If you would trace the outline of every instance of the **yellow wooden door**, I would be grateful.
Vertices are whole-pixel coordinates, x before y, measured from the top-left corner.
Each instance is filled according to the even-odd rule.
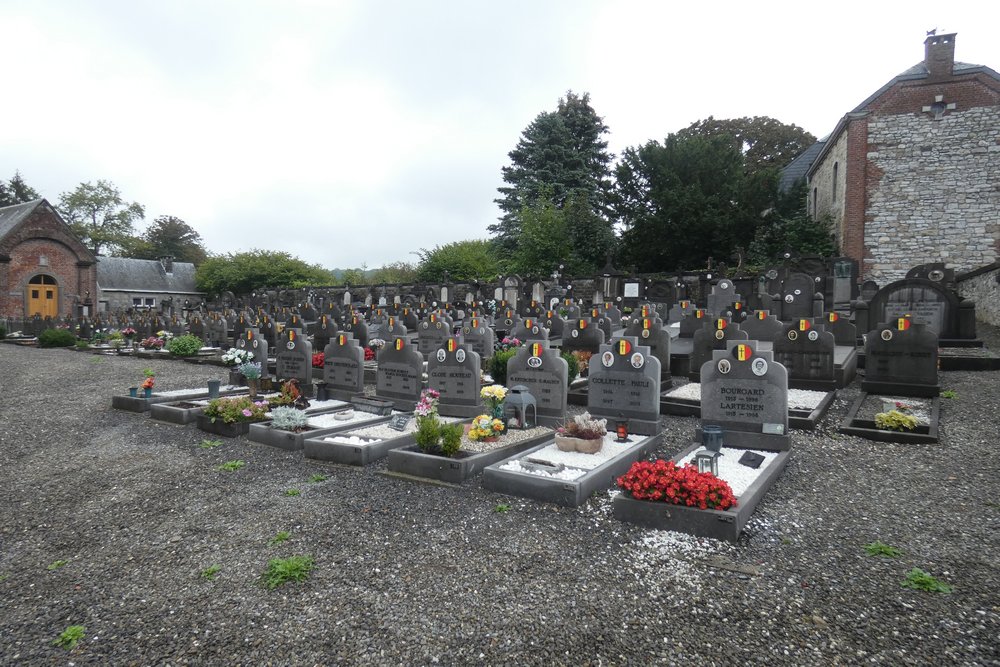
[[[28,316],[32,317],[36,314],[40,315],[42,318],[47,317],[55,318],[59,316],[58,299],[58,286],[51,284],[42,284],[42,279],[36,278],[31,281],[28,286]]]

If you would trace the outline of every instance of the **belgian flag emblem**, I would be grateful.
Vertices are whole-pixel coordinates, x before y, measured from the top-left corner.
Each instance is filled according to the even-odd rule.
[[[740,310],[741,308],[741,303],[739,302],[735,302],[734,305],[734,309],[736,310]]]
[[[395,318],[391,317],[388,320],[388,325],[390,329],[394,328],[395,326]]]
[[[806,331],[810,329],[811,325],[809,321],[804,319],[800,319],[798,327],[800,331]]]
[[[682,310],[685,309],[689,308],[690,302],[685,300],[683,300],[679,302]]]
[[[596,318],[597,317],[599,317],[599,311],[597,308],[593,308],[595,309],[592,309],[592,316]]]
[[[429,321],[432,323],[436,321],[437,317],[435,314],[431,314],[429,317]]]
[[[547,310],[545,315],[547,319],[552,319],[553,317],[553,311],[549,310]]]
[[[628,341],[623,339],[618,342],[619,354],[622,356],[628,355],[632,349],[632,344]]]
[[[716,320],[716,326],[717,330],[722,330],[726,329],[727,325],[727,323],[725,319],[724,318],[720,318]]]
[[[524,321],[524,325],[526,329],[531,329],[533,325],[533,320],[529,318]]]
[[[543,351],[541,343],[533,343],[531,347],[531,356],[540,357]]]
[[[338,338],[338,342],[340,346],[345,346],[346,344],[346,336],[342,334]]]
[[[909,329],[911,325],[911,320],[907,317],[902,317],[897,319],[897,329],[900,331],[904,331]]]
[[[582,319],[578,321],[578,328],[581,330],[586,329],[587,325],[587,321]]]
[[[649,312],[649,307],[647,306],[643,306],[641,310],[641,313],[642,317],[648,317],[650,313]]]
[[[357,316],[353,316],[352,319],[352,323],[353,325],[357,325],[358,324],[358,320]]]
[[[404,345],[404,339],[402,338],[396,338],[394,342],[394,346],[397,351],[403,349]]]
[[[293,330],[289,330],[288,335],[289,333],[288,337],[289,341],[294,341],[295,339],[295,331]]]
[[[695,317],[699,319],[703,318],[705,313],[704,314],[704,310],[698,308],[695,312]]]
[[[745,361],[749,360],[753,356],[753,352],[749,345],[744,344],[740,344],[736,346],[736,359],[740,361]]]
[[[649,319],[643,319],[643,329],[650,329],[651,327],[651,320]]]
[[[758,320],[765,320],[767,317],[767,312],[763,311],[757,311],[756,315]]]
[[[838,321],[840,316],[836,313],[832,312],[828,314],[828,321],[832,323]]]
[[[479,322],[478,318],[473,318],[472,321],[472,328],[478,328],[479,326]]]
[[[252,330],[248,330],[250,329],[246,330],[246,339],[248,340],[252,340],[253,336],[253,334]]]
[[[454,352],[457,348],[457,343],[456,339],[452,338],[447,341],[447,348],[448,352]]]

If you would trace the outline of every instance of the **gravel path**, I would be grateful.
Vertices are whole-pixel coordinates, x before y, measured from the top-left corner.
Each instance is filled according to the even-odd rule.
[[[859,391],[858,382],[841,393],[815,432],[794,431],[793,457],[737,545],[636,528],[611,518],[609,493],[599,494],[577,509],[567,509],[485,491],[476,479],[460,488],[419,484],[380,475],[385,462],[360,468],[325,465],[239,438],[209,449],[198,446],[208,437],[192,426],[162,425],[138,414],[112,410],[110,396],[136,384],[144,367],[155,366],[158,389],[181,389],[226,376],[221,368],[0,345],[0,447],[0,665],[337,665],[653,665],[1000,664],[1000,448],[996,413],[1000,373],[945,372],[942,385],[958,395],[942,401],[941,443],[935,446],[883,444],[837,434],[836,428]],[[309,580],[269,590],[259,582],[269,558],[310,554],[316,566]],[[664,457],[682,450],[694,432],[695,418],[665,417]],[[951,595],[905,590],[899,582],[917,566],[955,586]],[[69,625],[85,625],[84,639],[70,651],[52,642]],[[863,547],[876,539],[903,550],[899,558],[869,557]],[[247,464],[234,472],[218,471],[219,464],[238,459]],[[221,566],[212,581],[199,574],[211,565]],[[289,531],[289,541],[270,544],[278,531]],[[1000,350],[1000,335],[982,332]]]

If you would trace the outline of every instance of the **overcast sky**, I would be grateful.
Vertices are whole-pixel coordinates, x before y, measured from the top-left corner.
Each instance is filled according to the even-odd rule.
[[[0,62],[4,62],[0,175],[6,181],[19,169],[27,182],[53,203],[83,181],[111,180],[128,200],[145,205],[147,222],[160,215],[177,215],[200,232],[210,253],[237,252],[254,248],[281,250],[332,269],[417,260],[412,251],[458,240],[484,237],[499,212],[493,202],[509,152],[537,113],[553,110],[566,91],[590,92],[592,105],[610,128],[611,151],[663,138],[699,119],[767,115],[824,137],[840,117],[900,72],[922,60],[925,31],[957,32],[956,60],[1000,68],[1000,2],[709,2],[544,0],[444,1],[220,0],[101,1],[3,0],[0,4]]]

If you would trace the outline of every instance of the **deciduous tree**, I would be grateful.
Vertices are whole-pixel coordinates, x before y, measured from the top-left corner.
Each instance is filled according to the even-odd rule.
[[[80,184],[74,191],[63,193],[60,197],[59,210],[75,234],[96,254],[100,254],[101,250],[107,248],[112,250],[121,248],[133,234],[133,226],[136,221],[144,218],[145,210],[141,204],[134,202],[128,203],[123,200],[119,191],[110,181],[98,180],[96,184],[88,182]]]

